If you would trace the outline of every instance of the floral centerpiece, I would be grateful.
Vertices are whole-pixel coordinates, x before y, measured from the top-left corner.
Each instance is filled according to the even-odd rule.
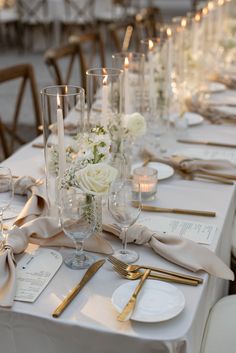
[[[140,113],[136,112],[131,114],[118,115],[116,120],[109,121],[108,128],[112,142],[111,145],[112,152],[115,154],[119,153],[124,155],[125,161],[127,165],[132,153],[130,149],[134,140],[139,137],[146,133],[146,120]]]
[[[108,164],[109,160],[111,140],[108,131],[103,127],[97,126],[89,132],[76,135],[66,147],[66,160],[67,168],[62,179],[60,181],[60,188],[70,189],[71,187],[78,188],[87,193],[89,198],[94,198],[96,202],[96,215],[97,223],[96,232],[99,233],[102,231],[102,199],[101,197],[107,193],[111,184],[115,179],[117,174],[117,170]],[[59,169],[58,162],[59,158],[57,145],[51,147],[51,158],[49,167],[54,174],[57,175]]]

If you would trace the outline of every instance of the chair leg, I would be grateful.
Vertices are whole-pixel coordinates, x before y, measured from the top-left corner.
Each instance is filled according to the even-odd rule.
[[[233,255],[232,253],[231,258],[231,268],[235,275],[235,279],[232,283],[232,281],[230,281],[229,286],[229,294],[236,294],[236,259]]]

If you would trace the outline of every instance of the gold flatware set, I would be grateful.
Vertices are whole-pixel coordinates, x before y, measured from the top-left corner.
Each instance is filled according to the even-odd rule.
[[[216,215],[216,213],[211,211],[191,210],[186,209],[172,208],[160,207],[148,205],[142,205],[142,211],[156,212],[165,213],[169,213],[182,214],[200,216],[211,217],[215,217]],[[137,204],[134,200],[133,205],[134,207],[138,207],[138,202]]]

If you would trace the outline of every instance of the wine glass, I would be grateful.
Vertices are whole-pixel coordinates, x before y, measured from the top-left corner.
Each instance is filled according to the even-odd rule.
[[[108,199],[108,207],[109,211],[113,217],[119,224],[121,228],[124,233],[123,242],[123,248],[115,252],[114,256],[118,259],[127,263],[131,263],[137,260],[139,256],[135,251],[131,250],[127,250],[127,231],[137,220],[140,214],[141,210],[141,199],[140,184],[136,183],[133,180],[127,179],[125,180],[118,180],[113,183],[111,187]]]
[[[67,266],[72,269],[81,269],[88,268],[94,261],[93,257],[83,252],[84,240],[91,236],[95,229],[96,220],[95,213],[95,202],[93,196],[86,193],[78,189],[72,188],[68,190],[61,190],[61,194],[60,217],[62,228],[65,234],[74,242],[76,250],[73,254],[66,257],[64,261]]]
[[[0,241],[4,241],[3,223],[3,219],[4,211],[9,207],[11,202],[12,202],[14,189],[13,188],[13,180],[12,176],[11,171],[8,167],[2,166],[0,166]]]

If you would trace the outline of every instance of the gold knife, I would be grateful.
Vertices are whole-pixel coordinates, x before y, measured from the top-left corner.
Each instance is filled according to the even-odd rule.
[[[175,208],[169,208],[159,207],[148,205],[142,205],[142,210],[144,211],[170,213],[182,214],[191,215],[201,216],[210,217],[215,217],[216,215],[216,213],[211,211],[207,211],[191,210]],[[133,203],[134,207],[138,207],[138,203],[137,203],[134,201]]]
[[[140,281],[134,291],[131,297],[128,302],[125,306],[121,313],[118,315],[117,319],[120,321],[128,321],[131,316],[134,310],[136,303],[137,297],[145,281],[149,275],[151,271],[150,269],[147,269],[144,273]]]
[[[189,140],[182,139],[178,139],[177,142],[182,143],[196,144],[200,144],[214,146],[223,147],[236,148],[236,145],[234,144],[223,143],[219,142],[207,141],[193,140],[187,139]]]
[[[99,269],[105,262],[107,260],[103,259],[92,264],[86,272],[82,279],[69,293],[61,303],[55,310],[52,315],[52,316],[56,318],[60,316],[60,315],[85,285],[91,278]]]

